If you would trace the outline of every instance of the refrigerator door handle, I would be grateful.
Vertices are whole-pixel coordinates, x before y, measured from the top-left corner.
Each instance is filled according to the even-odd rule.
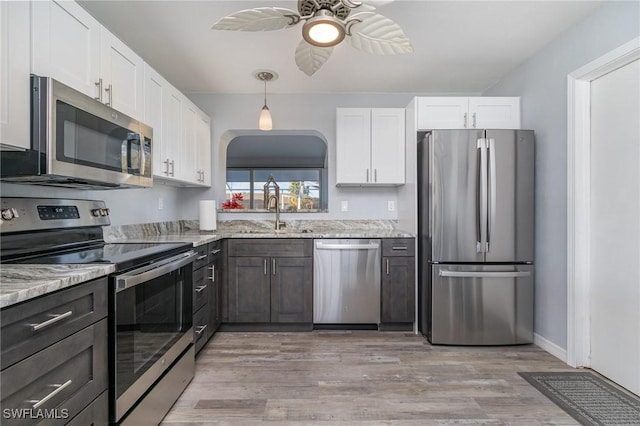
[[[531,276],[531,271],[526,271],[488,272],[466,271],[458,271],[443,270],[439,271],[439,277],[452,277],[479,278],[510,278],[527,277]]]
[[[488,204],[487,161],[487,139],[477,139],[477,145],[478,165],[477,169],[478,173],[476,177],[477,181],[476,213],[477,219],[477,230],[476,253],[485,253],[487,250],[487,219]]]
[[[496,171],[495,148],[495,140],[491,138],[488,141],[488,167],[489,171],[488,182],[488,200],[487,204],[488,214],[488,221],[486,233],[486,252],[490,252],[490,246],[492,230],[495,229],[496,201]]]

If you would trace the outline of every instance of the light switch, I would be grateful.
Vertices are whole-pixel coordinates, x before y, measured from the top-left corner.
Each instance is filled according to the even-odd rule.
[[[395,211],[395,201],[393,200],[389,200],[388,203],[388,211],[393,212],[391,211]]]
[[[341,203],[341,211],[346,212],[348,211],[348,201],[346,200],[342,200]]]

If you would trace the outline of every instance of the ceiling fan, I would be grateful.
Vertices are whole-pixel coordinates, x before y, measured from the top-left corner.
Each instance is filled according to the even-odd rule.
[[[303,37],[296,50],[295,58],[298,68],[309,76],[313,75],[329,58],[335,46],[345,39],[354,47],[368,53],[383,55],[409,53],[413,51],[413,47],[400,26],[390,19],[374,12],[375,7],[355,0],[298,0],[298,11],[277,7],[261,7],[239,11],[221,19],[213,25],[212,29],[217,30],[246,31],[269,31],[292,27],[303,21],[302,33]]]

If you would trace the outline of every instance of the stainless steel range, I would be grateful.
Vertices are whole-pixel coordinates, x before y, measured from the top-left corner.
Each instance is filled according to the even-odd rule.
[[[194,374],[193,332],[192,325],[192,263],[195,256],[189,243],[105,243],[101,226],[110,225],[109,210],[103,201],[21,198],[3,198],[1,204],[2,223],[0,228],[2,236],[1,263],[46,264],[111,263],[117,271],[109,277],[109,335],[110,421],[114,423],[137,425],[158,423],[173,403],[182,392]]]

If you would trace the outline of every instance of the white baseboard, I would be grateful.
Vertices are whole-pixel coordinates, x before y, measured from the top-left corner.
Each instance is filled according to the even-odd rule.
[[[567,361],[567,351],[554,343],[541,336],[534,332],[534,344],[566,363]]]

